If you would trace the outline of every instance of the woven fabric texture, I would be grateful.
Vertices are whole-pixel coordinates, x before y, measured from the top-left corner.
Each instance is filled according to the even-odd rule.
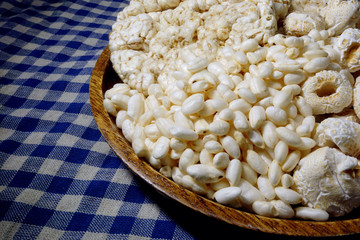
[[[51,0],[19,1],[8,0],[0,2],[0,239],[193,239],[193,237],[177,224],[150,198],[145,194],[133,175],[112,151],[102,137],[92,115],[89,98],[89,84],[92,71],[97,59],[108,43],[108,36],[117,14],[128,2],[121,0],[104,0],[100,1],[84,0],[59,1]]]

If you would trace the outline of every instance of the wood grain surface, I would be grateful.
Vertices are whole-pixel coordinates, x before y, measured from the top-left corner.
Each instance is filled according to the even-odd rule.
[[[154,169],[144,160],[137,157],[129,144],[115,124],[114,118],[110,117],[103,106],[104,93],[116,83],[121,82],[114,70],[110,61],[110,51],[108,47],[103,51],[96,64],[90,82],[90,101],[93,114],[98,127],[106,141],[121,160],[137,175],[161,193],[169,197],[194,210],[209,216],[239,227],[270,233],[298,236],[335,236],[360,233],[360,210],[358,209],[343,218],[330,219],[328,222],[320,222],[292,219],[291,220],[265,217],[248,212],[245,210],[240,210],[221,205],[185,189],[164,176]]]

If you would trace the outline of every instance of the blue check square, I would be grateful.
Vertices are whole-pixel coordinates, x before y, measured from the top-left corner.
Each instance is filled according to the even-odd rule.
[[[36,130],[37,126],[39,123],[39,119],[27,117],[23,117],[18,125],[18,126],[17,130],[19,131],[28,132],[32,132]]]
[[[105,194],[108,187],[110,183],[110,182],[107,181],[93,180],[89,185],[86,191],[85,190],[85,195],[97,197],[103,197]]]
[[[173,237],[176,225],[171,221],[162,220],[158,220],[157,222],[156,220],[155,226],[153,230],[152,237],[155,238],[161,238],[170,239]]]
[[[32,181],[36,174],[36,173],[20,171],[18,171],[18,172],[14,177],[10,183],[9,186],[14,187],[20,187],[25,188],[29,186],[29,185]]]
[[[145,196],[142,190],[137,186],[130,185],[126,193],[125,198],[124,200],[129,202],[136,203],[143,203],[145,199]]]
[[[50,153],[54,148],[53,146],[39,145],[39,146],[35,148],[35,149],[31,154],[31,156],[37,157],[41,157],[46,158],[48,157]]]
[[[115,234],[129,234],[135,221],[135,217],[123,216],[118,216],[120,217],[116,217],[111,229],[110,228],[110,233]]]
[[[7,107],[17,109],[15,108],[20,108],[25,103],[27,99],[25,98],[24,98],[13,96],[12,95],[4,105]]]
[[[11,154],[11,153],[15,152],[15,151],[21,144],[22,143],[11,140],[7,140],[0,142],[0,152],[7,153]]]
[[[79,212],[75,213],[74,214],[66,230],[75,231],[86,231],[91,223],[91,222],[94,217],[94,215],[82,213],[77,213]]]
[[[61,194],[65,194],[68,190],[70,186],[73,181],[73,179],[64,177],[61,177],[55,176],[50,184],[50,185],[47,190],[49,192],[57,193]]]
[[[45,209],[43,208],[33,207],[29,212],[24,220],[24,223],[36,225],[45,226],[47,222],[51,217],[54,212],[54,210]]]
[[[74,163],[82,163],[84,162],[86,158],[89,153],[89,150],[77,148],[75,148],[75,147],[71,149],[67,158],[66,157],[66,161]]]

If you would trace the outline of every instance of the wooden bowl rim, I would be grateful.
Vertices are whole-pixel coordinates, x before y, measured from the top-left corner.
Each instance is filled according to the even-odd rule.
[[[283,219],[266,217],[221,205],[185,189],[161,174],[153,168],[145,161],[137,157],[133,151],[130,145],[122,135],[105,109],[103,105],[104,94],[103,87],[105,72],[111,68],[110,54],[109,45],[103,51],[97,61],[91,76],[89,88],[90,102],[93,114],[98,127],[104,138],[116,154],[124,163],[129,168],[137,175],[161,193],[174,200],[196,211],[206,215],[240,227],[269,233],[298,236],[336,236],[360,233],[360,218],[350,219],[333,220],[322,222],[292,219]]]

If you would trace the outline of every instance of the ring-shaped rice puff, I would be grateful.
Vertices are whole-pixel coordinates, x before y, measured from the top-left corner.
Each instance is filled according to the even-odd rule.
[[[315,76],[308,78],[303,85],[302,89],[303,91],[303,96],[305,100],[312,108],[314,114],[319,115],[317,114],[337,113],[341,112],[344,108],[350,105],[352,101],[352,92],[353,92],[349,74],[344,71],[338,72],[330,70],[325,70],[317,73]]]

